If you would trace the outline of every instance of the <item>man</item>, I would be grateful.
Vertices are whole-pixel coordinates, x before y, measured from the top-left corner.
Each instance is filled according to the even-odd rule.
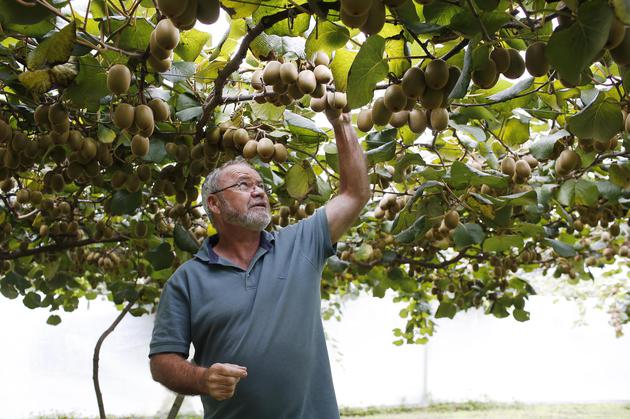
[[[206,211],[218,233],[205,241],[195,257],[181,265],[165,285],[159,305],[150,348],[150,364],[153,378],[175,392],[201,396],[206,419],[331,419],[339,416],[321,318],[320,280],[326,259],[334,253],[333,245],[354,222],[369,199],[369,187],[366,158],[346,113],[332,120],[338,150],[340,175],[339,193],[310,217],[273,234],[263,230],[271,220],[269,202],[260,175],[243,160],[231,161],[208,175],[201,192]],[[190,341],[195,347],[194,364],[187,361]]]

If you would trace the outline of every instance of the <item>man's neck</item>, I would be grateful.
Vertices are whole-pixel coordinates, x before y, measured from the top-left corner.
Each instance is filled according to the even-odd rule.
[[[224,258],[229,260],[246,271],[260,244],[261,232],[251,230],[235,225],[224,225],[219,234],[219,241],[213,248],[214,252]]]

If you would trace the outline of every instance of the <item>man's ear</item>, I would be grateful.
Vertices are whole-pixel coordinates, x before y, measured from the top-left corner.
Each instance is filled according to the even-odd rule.
[[[215,195],[214,194],[210,194],[207,198],[207,202],[208,208],[209,209],[211,213],[220,213],[220,209],[218,205],[219,198]]]

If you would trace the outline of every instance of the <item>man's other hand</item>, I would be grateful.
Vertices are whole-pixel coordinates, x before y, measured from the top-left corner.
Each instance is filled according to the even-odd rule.
[[[327,110],[325,113],[327,117],[333,128],[338,125],[347,124],[351,127],[351,117],[349,113],[340,113],[337,111]]]
[[[203,386],[207,389],[208,394],[215,399],[221,401],[233,397],[237,385],[241,378],[247,377],[247,371],[246,367],[227,363],[215,363],[205,370],[202,378],[203,382]]]

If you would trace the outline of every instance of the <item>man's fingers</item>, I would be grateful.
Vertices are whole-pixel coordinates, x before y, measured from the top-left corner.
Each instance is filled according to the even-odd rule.
[[[232,364],[222,364],[217,369],[218,374],[223,376],[232,377],[242,378],[247,376],[247,371],[246,367],[244,367]]]

